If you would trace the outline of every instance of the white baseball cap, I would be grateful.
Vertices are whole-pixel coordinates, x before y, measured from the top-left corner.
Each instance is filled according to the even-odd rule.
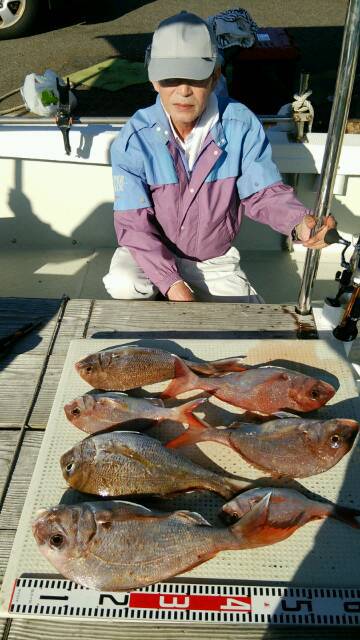
[[[198,80],[202,80],[210,77],[219,58],[215,36],[204,20],[192,13],[183,11],[178,14],[162,21],[154,33],[150,53],[148,67],[148,73],[150,81],[159,81],[174,78],[180,78]]]

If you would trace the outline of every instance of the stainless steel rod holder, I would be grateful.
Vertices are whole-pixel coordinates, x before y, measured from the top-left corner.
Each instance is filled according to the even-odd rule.
[[[322,217],[329,214],[333,191],[350,104],[356,69],[358,53],[360,26],[360,0],[349,0],[348,8],[344,28],[342,46],[337,76],[334,99],[330,119],[320,179],[320,184],[316,199],[314,211],[317,222],[314,232],[320,227]],[[307,249],[300,291],[296,311],[302,315],[311,313],[311,293],[316,276],[320,257],[320,250]]]

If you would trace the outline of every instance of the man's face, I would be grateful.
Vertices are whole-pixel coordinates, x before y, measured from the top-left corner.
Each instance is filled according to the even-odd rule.
[[[201,81],[182,79],[170,79],[151,83],[159,94],[165,110],[169,114],[174,125],[178,129],[191,128],[205,109],[209,95],[215,86],[220,75],[220,69],[216,69],[210,78]]]

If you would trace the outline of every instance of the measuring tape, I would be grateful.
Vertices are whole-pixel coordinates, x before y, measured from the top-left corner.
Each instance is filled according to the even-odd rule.
[[[314,625],[360,625],[360,589],[296,588],[285,586],[258,586],[206,584],[191,584],[180,582],[159,583],[129,592],[100,592],[80,586],[69,580],[39,577],[35,578],[18,578],[15,582],[8,609],[10,614],[22,616],[51,616],[108,619],[119,619],[128,621],[147,622],[261,624]]]

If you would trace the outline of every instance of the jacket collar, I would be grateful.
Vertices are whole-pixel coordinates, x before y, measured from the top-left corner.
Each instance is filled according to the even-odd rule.
[[[161,102],[159,94],[151,111],[149,124],[154,127],[157,134],[164,144],[168,144],[169,139],[173,139],[171,128]],[[221,112],[220,115],[220,119],[217,121],[208,134],[204,143],[204,147],[211,141],[213,140],[219,148],[223,149],[226,145],[227,141],[223,127],[221,123]]]

